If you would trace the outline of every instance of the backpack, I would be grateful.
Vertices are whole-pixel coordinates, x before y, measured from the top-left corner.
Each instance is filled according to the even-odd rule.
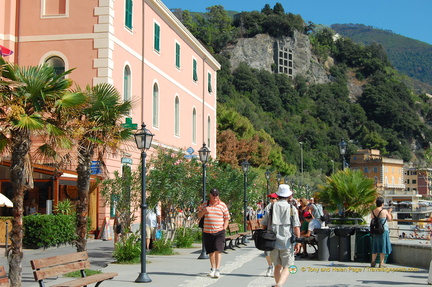
[[[380,214],[382,210],[381,210],[378,215],[377,217],[373,212],[372,213],[374,217],[371,219],[370,228],[370,233],[373,234],[383,234],[384,232],[384,225],[386,221],[386,219],[383,224],[380,223],[379,216]]]

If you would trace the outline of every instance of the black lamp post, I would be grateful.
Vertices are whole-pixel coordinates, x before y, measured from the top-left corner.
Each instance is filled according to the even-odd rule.
[[[209,158],[210,152],[209,148],[207,148],[205,143],[204,142],[202,148],[198,151],[200,160],[202,162],[203,174],[203,180],[202,178],[203,184],[203,194],[202,192],[203,204],[206,200],[206,164]],[[204,243],[204,239],[202,235],[202,248],[201,253],[198,259],[208,259],[208,254],[207,256],[205,247]]]
[[[342,170],[344,170],[346,165],[345,156],[347,148],[347,144],[344,140],[343,138],[339,144],[338,144],[341,156],[342,156]]]
[[[141,175],[142,179],[141,194],[142,199],[141,210],[141,271],[138,277],[134,282],[141,283],[148,283],[152,281],[149,277],[146,272],[146,213],[147,209],[146,198],[146,156],[147,156],[146,152],[151,146],[152,140],[154,135],[149,130],[145,128],[147,126],[142,122],[142,128],[135,133],[134,135],[137,146],[141,151],[142,172]]]
[[[244,175],[244,231],[248,230],[247,229],[247,220],[246,216],[247,210],[247,197],[246,193],[247,187],[247,174],[250,165],[248,161],[246,159],[241,163]]]
[[[277,179],[278,185],[279,186],[281,181],[282,175],[281,177],[280,171],[277,175]]]
[[[303,142],[299,142],[299,143],[301,147],[301,175],[303,181],[303,166],[304,168],[303,159]]]
[[[269,185],[270,176],[271,174],[269,170],[268,169],[265,173],[265,175],[267,183],[267,196],[270,194]],[[264,202],[266,202],[266,198],[265,196]]]

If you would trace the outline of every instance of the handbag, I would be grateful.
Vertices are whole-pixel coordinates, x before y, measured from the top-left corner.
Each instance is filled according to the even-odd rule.
[[[155,235],[155,239],[158,240],[162,238],[162,230],[161,229],[157,229]]]
[[[198,226],[200,228],[204,228],[204,222],[205,216],[203,216],[200,220]],[[207,202],[207,206],[209,206],[209,199]]]
[[[259,229],[254,231],[252,238],[254,239],[255,245],[256,248],[263,251],[271,251],[274,249],[276,241],[276,233],[271,230],[267,230]],[[273,204],[270,210],[270,222],[272,222],[272,216]]]

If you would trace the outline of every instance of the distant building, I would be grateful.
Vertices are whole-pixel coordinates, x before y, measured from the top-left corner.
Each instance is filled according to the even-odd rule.
[[[403,160],[382,157],[379,150],[369,149],[364,150],[359,150],[350,157],[350,167],[353,169],[361,170],[367,177],[373,179],[377,190],[380,193],[384,196],[387,202],[391,200],[394,202],[407,201],[417,201],[418,196],[417,194],[417,190],[407,190],[405,184],[404,175],[404,164]]]

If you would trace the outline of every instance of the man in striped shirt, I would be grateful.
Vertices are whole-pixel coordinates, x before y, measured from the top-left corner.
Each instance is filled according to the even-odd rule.
[[[228,226],[230,218],[229,211],[225,203],[220,200],[219,195],[219,191],[216,189],[210,189],[210,200],[205,202],[199,207],[198,214],[198,218],[200,219],[204,216],[203,238],[206,252],[209,256],[211,267],[211,269],[207,276],[215,278],[220,278],[220,272],[221,254],[224,249],[225,243],[225,231]]]

